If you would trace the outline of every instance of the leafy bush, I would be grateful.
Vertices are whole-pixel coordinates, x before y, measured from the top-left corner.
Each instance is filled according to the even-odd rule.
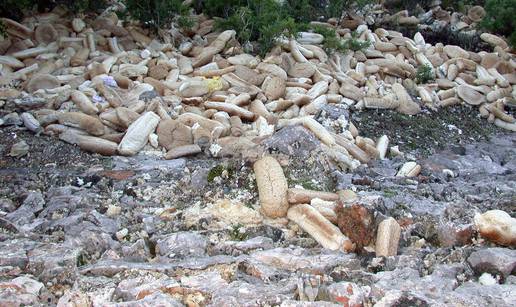
[[[487,0],[484,8],[486,12],[486,16],[481,23],[482,27],[495,33],[507,36],[512,47],[516,47],[516,0]]]
[[[0,16],[12,18],[19,20],[23,17],[23,12],[29,10],[36,8],[41,12],[48,11],[59,5],[63,5],[64,6],[74,13],[81,12],[94,12],[104,8],[108,5],[106,0],[46,0],[42,1],[30,0],[4,0],[0,2]]]
[[[421,84],[423,84],[434,79],[432,72],[432,67],[431,67],[428,65],[422,65],[418,67],[416,74],[416,83]]]
[[[362,50],[368,48],[372,44],[368,41],[363,41],[358,39],[356,32],[352,32],[352,38],[344,40],[340,38],[334,29],[328,27],[322,26],[313,26],[313,31],[320,34],[324,36],[323,45],[323,49],[328,53],[332,53],[336,51],[345,52],[349,50],[356,51]]]
[[[6,27],[3,21],[1,19],[0,22],[0,38],[5,38],[7,36]]]
[[[188,16],[189,12],[189,7],[185,5],[179,0],[150,0],[146,1],[134,0],[122,0],[126,7],[126,11],[122,13],[130,16],[135,19],[140,21],[143,26],[149,27],[156,31],[174,20],[176,20],[181,27],[188,27],[192,26],[193,22]]]
[[[264,56],[275,44],[275,39],[283,35],[287,37],[293,36],[299,31],[306,28],[305,24],[301,22],[297,22],[290,14],[288,2],[281,4],[274,0],[252,0],[245,6],[229,8],[222,3],[218,3],[216,8],[206,9],[210,12],[215,13],[227,14],[227,17],[216,18],[216,27],[222,30],[229,29],[234,29],[237,33],[237,39],[243,44],[252,41],[257,41],[260,47],[258,52]],[[237,3],[237,0],[231,0],[230,3]]]

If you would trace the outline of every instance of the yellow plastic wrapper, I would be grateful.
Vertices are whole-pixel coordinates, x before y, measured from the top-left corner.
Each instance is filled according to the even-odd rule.
[[[223,84],[221,79],[219,78],[221,77],[214,77],[212,78],[206,79],[207,86],[210,93],[211,92],[218,91],[223,89]]]

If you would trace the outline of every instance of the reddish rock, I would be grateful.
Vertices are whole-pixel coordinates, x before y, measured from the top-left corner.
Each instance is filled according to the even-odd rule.
[[[342,233],[348,237],[356,246],[356,251],[361,251],[363,247],[367,246],[373,242],[375,235],[375,219],[372,211],[363,206],[358,204],[346,205],[339,203],[336,209],[337,221],[338,226]]]
[[[472,238],[474,233],[474,229],[472,224],[462,225],[455,225],[451,223],[447,223],[438,226],[437,232],[438,238],[440,245],[444,247],[461,246],[471,243]]]

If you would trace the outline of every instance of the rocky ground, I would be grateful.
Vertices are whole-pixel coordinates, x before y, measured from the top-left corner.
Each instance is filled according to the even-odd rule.
[[[265,219],[258,213],[259,205],[252,164],[240,159],[215,159],[202,157],[159,161],[148,150],[135,157],[105,157],[80,151],[77,147],[61,142],[55,143],[45,136],[36,137],[23,130],[2,129],[0,184],[1,203],[0,266],[0,305],[123,306],[179,306],[185,305],[236,306],[337,306],[348,305],[407,306],[510,305],[516,300],[516,252],[512,249],[494,245],[480,238],[473,227],[473,214],[492,209],[504,210],[514,217],[516,213],[516,136],[498,131],[485,141],[469,142],[465,137],[426,157],[417,150],[405,154],[417,156],[422,168],[421,176],[413,178],[394,177],[405,159],[399,158],[376,161],[351,173],[343,173],[329,164],[317,149],[319,141],[301,126],[292,126],[264,141],[265,147],[276,156],[284,168],[290,187],[299,186],[311,189],[332,191],[350,189],[375,209],[375,215],[395,217],[402,229],[398,255],[389,257],[377,257],[367,248],[360,253],[332,252],[324,249],[292,222]],[[7,157],[10,144],[23,138],[31,148],[29,155],[21,158]],[[369,118],[375,114],[364,113],[363,118]]]
[[[313,24],[335,33],[333,38],[348,49],[340,51],[326,49],[327,37],[309,30],[288,38],[278,35],[275,47],[263,58],[248,49],[254,45],[237,41],[237,31],[217,29],[214,18],[191,11],[194,26],[185,30],[172,23],[157,36],[136,21],[119,20],[117,1],[100,15],[73,15],[60,6],[50,12],[29,14],[19,22],[3,17],[6,33],[0,40],[0,295],[0,306],[478,306],[512,306],[516,300],[516,90],[515,57],[505,38],[476,30],[486,11],[477,5],[462,13],[449,11],[434,0],[416,10],[385,9],[391,1]]]

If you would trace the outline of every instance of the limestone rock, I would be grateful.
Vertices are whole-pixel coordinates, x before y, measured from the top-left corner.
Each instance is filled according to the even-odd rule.
[[[481,236],[493,242],[498,244],[512,247],[516,247],[516,219],[512,217],[504,211],[500,210],[491,210],[481,214],[477,213],[474,218],[474,222]]]
[[[395,256],[397,253],[398,247],[401,231],[400,227],[396,220],[391,217],[380,222],[378,227],[375,248],[377,257],[382,256]]]

